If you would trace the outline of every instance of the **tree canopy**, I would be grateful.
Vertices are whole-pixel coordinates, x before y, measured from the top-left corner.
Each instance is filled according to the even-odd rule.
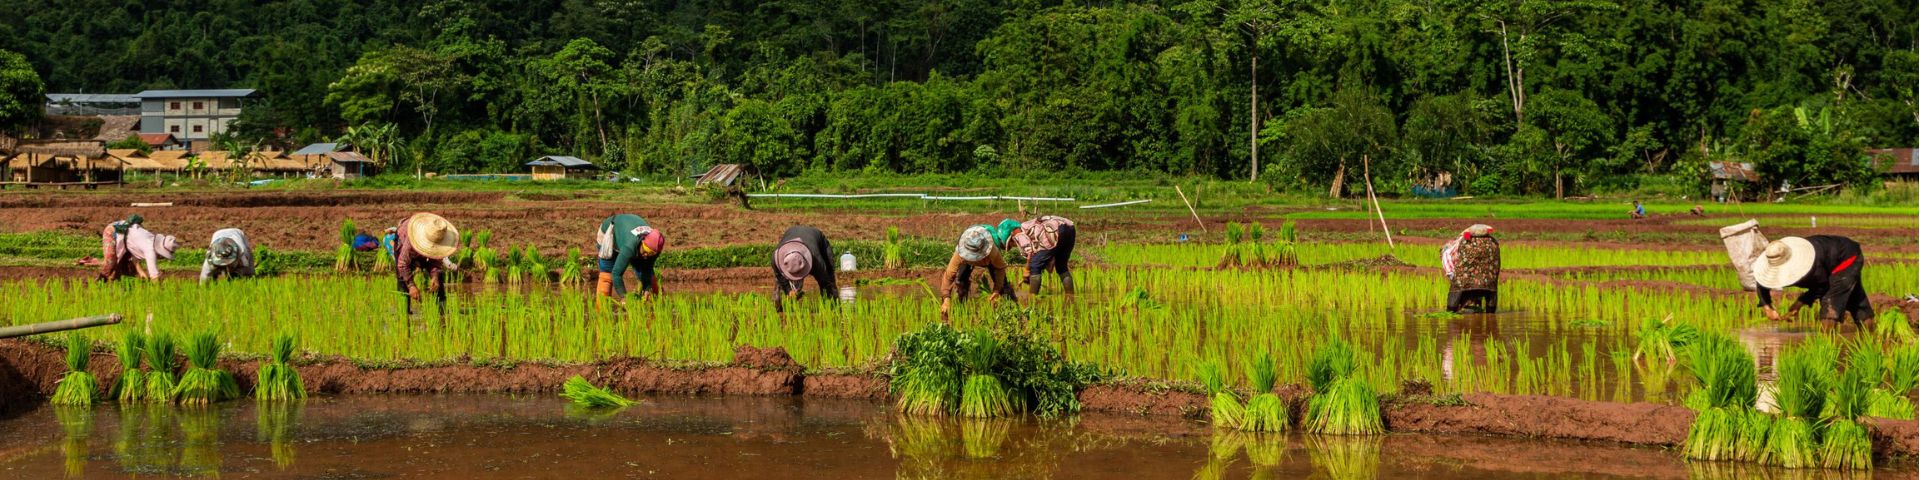
[[[0,0],[0,11],[25,12],[0,21],[0,53],[0,123],[27,121],[13,104],[47,91],[132,93],[145,88],[256,88],[262,95],[233,131],[254,141],[293,144],[385,128],[380,149],[394,167],[448,173],[509,170],[536,154],[574,154],[638,176],[685,175],[715,163],[744,163],[776,176],[837,169],[914,173],[1122,170],[1246,179],[1253,174],[1281,188],[1322,188],[1364,155],[1378,189],[1401,192],[1443,177],[1474,193],[1571,194],[1644,174],[1690,174],[1708,160],[1759,161],[1768,184],[1868,183],[1861,147],[1913,147],[1916,73],[1914,4],[1884,0],[1681,0],[1654,3],[1599,0],[1179,0],[1095,3],[1024,0],[765,1],[761,2],[590,0],[214,0],[210,1]],[[1795,120],[1794,111],[1819,112],[1820,126]]]

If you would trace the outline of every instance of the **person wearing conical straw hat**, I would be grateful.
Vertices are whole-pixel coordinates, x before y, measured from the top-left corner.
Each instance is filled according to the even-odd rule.
[[[838,291],[834,268],[828,257],[832,250],[829,242],[821,231],[811,226],[799,225],[788,228],[782,235],[772,257],[772,267],[774,272],[776,291],[774,303],[777,312],[783,311],[783,302],[788,299],[799,300],[806,277],[812,276],[816,282],[822,299],[832,298]]]
[[[987,270],[993,293],[989,298],[993,303],[1003,296],[1017,301],[1017,297],[1006,277],[1006,264],[999,246],[1005,244],[1004,236],[996,236],[995,228],[987,225],[975,225],[963,231],[941,279],[941,303],[940,312],[942,321],[947,321],[952,304],[957,299],[963,302],[970,293],[972,282],[972,274],[975,268],[983,268]]]
[[[202,283],[221,277],[233,278],[250,277],[255,273],[255,261],[252,248],[243,231],[235,228],[220,229],[214,233],[201,270],[200,279]]]
[[[627,291],[624,278],[626,270],[632,267],[641,286],[643,301],[661,292],[655,265],[665,246],[664,234],[650,225],[641,217],[631,214],[618,214],[605,219],[596,231],[596,239],[599,272],[596,284],[596,292],[601,297],[625,298]]]
[[[1498,285],[1501,269],[1500,246],[1497,240],[1492,237],[1493,228],[1483,224],[1475,224],[1462,231],[1460,236],[1449,241],[1442,249],[1442,265],[1449,282],[1446,311],[1458,313],[1473,305],[1477,305],[1482,313],[1498,313]]]
[[[1005,232],[1002,248],[1012,249],[1016,247],[1021,256],[1027,258],[1027,267],[1024,271],[1024,281],[1028,286],[1028,296],[1037,296],[1040,291],[1042,274],[1051,269],[1060,277],[1063,293],[1070,297],[1075,293],[1072,273],[1069,265],[1076,241],[1076,228],[1074,223],[1067,218],[1050,215],[1043,215],[1023,223],[1010,219],[1003,219],[996,229],[996,233]]]
[[[455,267],[447,259],[457,251],[460,244],[460,233],[453,225],[441,216],[430,213],[416,213],[398,224],[396,228],[396,243],[398,250],[395,261],[397,288],[407,294],[407,312],[413,313],[413,302],[421,300],[421,293],[418,287],[412,280],[416,272],[428,277],[429,287],[443,309],[445,302],[445,272]]]
[[[1817,300],[1821,303],[1820,318],[1830,328],[1848,314],[1864,329],[1872,329],[1875,313],[1860,283],[1865,260],[1858,243],[1846,237],[1822,235],[1805,237],[1785,237],[1769,243],[1760,255],[1751,260],[1750,269],[1754,277],[1760,306],[1769,320],[1778,321],[1782,317],[1773,304],[1772,291],[1794,286],[1806,289],[1789,308],[1786,317],[1795,317],[1801,307],[1810,305]]]

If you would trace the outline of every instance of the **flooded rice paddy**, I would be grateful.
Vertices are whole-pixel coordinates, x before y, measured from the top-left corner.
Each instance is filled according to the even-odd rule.
[[[654,397],[616,414],[572,411],[559,398],[494,396],[358,396],[315,398],[292,406],[266,407],[250,402],[230,402],[200,409],[103,406],[89,409],[36,408],[0,422],[0,477],[37,479],[172,476],[271,478],[562,478],[589,471],[605,477],[714,479],[761,475],[789,478],[855,479],[860,478],[1428,478],[1451,479],[1540,478],[1742,478],[1766,472],[1686,462],[1665,450],[1547,440],[1401,434],[1367,437],[1215,434],[1204,424],[1174,418],[1087,414],[1071,420],[959,420],[898,417],[885,404],[847,399]],[[1890,478],[1912,478],[1912,465],[1878,471]]]

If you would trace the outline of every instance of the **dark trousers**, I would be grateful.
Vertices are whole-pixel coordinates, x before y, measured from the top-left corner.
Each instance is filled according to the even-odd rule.
[[[1446,309],[1451,312],[1460,312],[1470,305],[1477,305],[1482,313],[1497,313],[1498,307],[1498,294],[1496,290],[1455,290],[1448,293]]]
[[[443,315],[446,299],[445,287],[446,287],[444,270],[437,270],[432,275],[429,287],[437,284],[439,288],[432,288],[435,297],[441,312]],[[412,278],[400,279],[396,277],[397,289],[406,299],[406,310],[408,314],[416,313],[413,307],[411,296],[406,296],[408,290],[408,285]]]
[[[1837,321],[1850,314],[1855,322],[1863,324],[1874,319],[1875,313],[1864,289],[1860,287],[1861,277],[1865,259],[1861,257],[1845,269],[1830,276],[1828,290],[1822,295],[1820,320]]]
[[[964,301],[969,297],[974,274],[976,270],[974,266],[963,264],[958,268],[955,281],[956,285],[955,300]],[[1003,287],[999,294],[1008,299],[1015,299],[1016,295],[1010,282],[1002,282]],[[986,280],[989,289],[995,283],[990,278]],[[999,275],[1005,275],[1005,272],[1000,272]]]

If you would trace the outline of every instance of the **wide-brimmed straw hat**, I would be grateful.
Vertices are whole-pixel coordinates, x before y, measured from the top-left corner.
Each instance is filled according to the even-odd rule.
[[[785,242],[776,249],[773,256],[774,262],[782,277],[789,281],[800,281],[810,273],[812,268],[812,255],[809,247],[803,242],[796,239]]]
[[[1810,272],[1815,261],[1815,251],[1810,242],[1801,237],[1786,237],[1769,243],[1762,253],[1751,260],[1750,269],[1757,284],[1772,289],[1780,289],[1791,285],[1803,278]]]
[[[173,254],[177,247],[177,242],[175,237],[171,235],[167,235],[155,234],[153,242],[153,248],[155,255],[162,259],[173,259]]]
[[[421,255],[435,259],[442,259],[452,255],[458,248],[460,238],[458,230],[443,217],[430,213],[417,213],[407,220],[408,245]]]
[[[208,253],[208,260],[212,265],[223,267],[230,266],[238,260],[239,254],[239,248],[237,242],[230,238],[223,238],[214,241]]]
[[[975,262],[983,260],[991,253],[994,239],[988,227],[981,225],[977,225],[968,228],[963,232],[955,249],[955,254],[968,262]]]

